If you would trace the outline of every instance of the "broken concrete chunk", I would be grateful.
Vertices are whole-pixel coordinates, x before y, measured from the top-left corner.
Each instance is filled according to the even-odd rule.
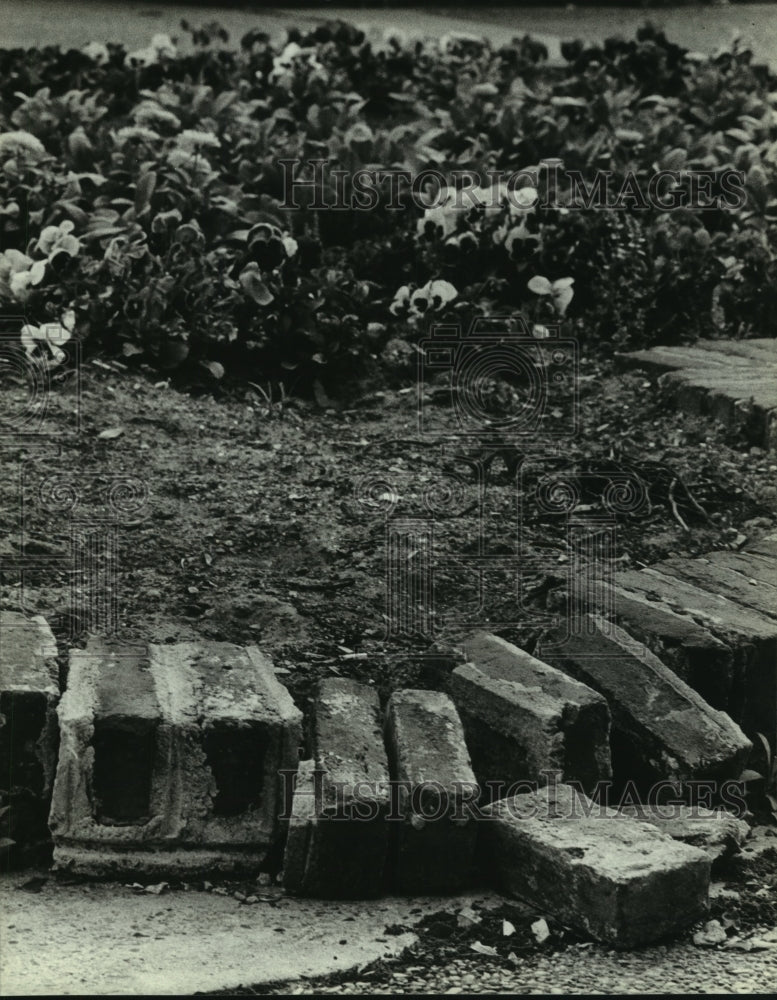
[[[586,631],[567,637],[560,645],[543,647],[543,657],[599,691],[608,701],[612,715],[611,746],[615,781],[620,784],[630,781],[642,789],[662,780],[681,782],[696,780],[726,781],[738,778],[752,748],[750,741],[727,715],[712,708],[653,654],[616,625],[586,616]]]
[[[713,863],[739,852],[750,833],[749,824],[724,810],[714,810],[698,806],[676,805],[642,805],[623,806],[619,811],[622,815],[653,825],[663,833],[673,838],[705,851]]]
[[[60,694],[56,642],[45,618],[38,616],[30,618],[18,613],[2,611],[0,615],[0,776],[0,784],[8,796],[9,811],[4,819],[0,837],[14,840],[12,856],[20,858],[45,847],[50,841],[46,820],[56,764],[58,735],[56,709]]]
[[[679,932],[707,912],[711,860],[703,851],[671,839],[650,825],[622,817],[613,810],[594,804],[581,792],[565,784],[552,784],[536,791],[514,796],[486,807],[479,828],[479,856],[494,885],[529,902],[562,923],[596,939],[622,947],[645,944]]]
[[[243,648],[227,643],[206,642],[169,645],[114,646],[95,638],[84,649],[71,652],[69,683],[59,707],[61,746],[50,817],[57,866],[93,875],[113,874],[120,871],[182,873],[207,870],[250,871],[257,869],[279,837],[281,771],[296,769],[302,717],[285,688],[275,678],[270,661],[254,647]]]
[[[312,743],[315,759],[301,764],[295,790],[284,863],[284,885],[290,891],[304,895],[334,898],[363,898],[379,895],[383,889],[388,843],[387,817],[390,801],[388,762],[383,742],[379,700],[373,688],[351,680],[335,678],[322,681],[314,706]]]
[[[475,773],[482,790],[489,799],[507,797],[511,784],[526,780],[545,783],[544,771],[561,772],[563,779],[577,779],[585,790],[592,790],[598,781],[611,778],[609,735],[610,718],[606,700],[590,688],[499,637],[480,632],[464,642],[462,648],[469,662],[453,671],[449,688],[463,721]]]
[[[394,693],[388,703],[385,733],[395,797],[392,806],[392,834],[395,838],[393,866],[396,888],[402,892],[416,894],[451,891],[460,888],[470,880],[476,833],[475,805],[480,794],[469,758],[461,722],[453,702],[444,693],[421,690],[402,690]]]

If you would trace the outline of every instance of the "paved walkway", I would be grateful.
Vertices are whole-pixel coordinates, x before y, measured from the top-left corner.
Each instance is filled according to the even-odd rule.
[[[389,898],[366,902],[338,902],[294,899],[257,890],[263,901],[249,906],[229,896],[202,891],[177,891],[154,895],[114,883],[62,885],[50,877],[38,892],[23,891],[20,886],[30,881],[33,872],[0,877],[0,995],[184,994],[335,973],[396,955],[417,939],[412,932],[396,934],[389,929],[398,924],[411,929],[425,916],[445,908],[458,909],[476,900],[486,904],[498,898],[481,893],[449,899]]]
[[[729,42],[737,31],[752,45],[756,56],[777,66],[777,5],[768,4],[742,4],[700,9],[686,6],[654,9],[599,7],[587,4],[565,7],[493,7],[478,5],[423,10],[385,7],[375,9],[335,7],[322,3],[314,7],[277,8],[261,7],[252,10],[250,4],[221,5],[156,3],[151,0],[68,0],[67,4],[57,0],[2,0],[2,18],[0,22],[0,47],[26,47],[50,44],[79,47],[89,40],[122,42],[131,49],[145,46],[156,31],[181,35],[180,21],[183,16],[197,26],[217,19],[230,33],[233,46],[248,29],[260,25],[273,36],[291,25],[311,24],[327,18],[341,18],[378,31],[390,27],[438,38],[453,29],[465,30],[491,38],[497,44],[508,42],[516,35],[531,34],[547,44],[552,58],[560,59],[558,39],[581,38],[592,43],[617,33],[629,37],[647,18],[665,30],[670,39],[690,49],[710,53]]]
[[[653,373],[660,373],[659,384],[677,407],[693,413],[705,413],[733,428],[743,430],[751,444],[770,449],[777,449],[777,337],[737,341],[700,341],[693,346],[657,347],[621,355],[623,361],[631,367],[638,367]]]

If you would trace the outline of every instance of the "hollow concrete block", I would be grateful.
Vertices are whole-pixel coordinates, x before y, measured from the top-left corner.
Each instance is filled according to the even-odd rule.
[[[202,871],[249,872],[260,867],[280,838],[282,771],[296,770],[301,734],[301,714],[276,678],[270,661],[254,647],[242,648],[229,643],[193,642],[170,645],[114,646],[93,638],[85,649],[71,652],[68,687],[59,705],[61,744],[49,823],[55,842],[54,858],[58,867],[94,875],[111,875],[121,871],[180,874]]]

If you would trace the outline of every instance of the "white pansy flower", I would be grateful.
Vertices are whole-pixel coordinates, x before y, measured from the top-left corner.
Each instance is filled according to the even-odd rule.
[[[20,302],[25,302],[31,293],[31,288],[39,284],[45,276],[45,261],[34,261],[24,253],[14,249],[9,249],[0,255],[0,291]]]
[[[65,220],[57,225],[48,226],[43,229],[37,243],[37,248],[51,260],[60,253],[65,253],[71,257],[76,257],[81,247],[79,239],[71,234],[75,224],[70,220]]]
[[[50,353],[54,363],[60,363],[65,360],[67,354],[60,348],[70,340],[72,327],[75,321],[73,310],[68,310],[60,322],[48,323],[38,326],[27,324],[21,329],[21,343],[28,355],[33,356],[39,347],[46,346]],[[70,324],[70,330],[66,324]]]
[[[92,41],[82,48],[82,53],[101,66],[109,60],[109,52],[106,45],[100,42]]]

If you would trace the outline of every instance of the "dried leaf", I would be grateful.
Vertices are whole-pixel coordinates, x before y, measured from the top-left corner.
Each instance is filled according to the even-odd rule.
[[[471,950],[483,955],[494,957],[498,957],[498,952],[494,947],[485,945],[478,941],[476,941],[470,945]]]
[[[110,428],[103,431],[98,434],[98,439],[105,440],[109,440],[117,438],[124,433],[124,427],[113,427],[115,428]]]

